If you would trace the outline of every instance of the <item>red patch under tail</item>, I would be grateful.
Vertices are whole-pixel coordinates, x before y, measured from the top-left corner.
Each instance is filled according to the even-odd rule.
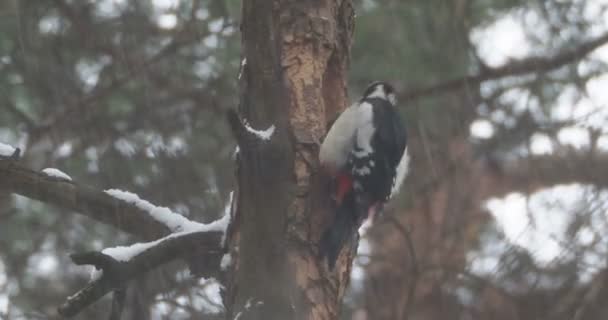
[[[351,190],[353,186],[353,180],[351,176],[346,174],[339,174],[337,177],[337,183],[336,200],[337,204],[341,204],[346,194],[348,194]]]

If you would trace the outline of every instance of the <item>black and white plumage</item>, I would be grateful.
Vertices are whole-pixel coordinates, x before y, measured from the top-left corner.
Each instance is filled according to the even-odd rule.
[[[381,210],[384,204],[397,193],[408,171],[409,159],[407,151],[407,137],[405,127],[396,108],[396,97],[392,86],[384,82],[373,82],[365,91],[362,98],[344,111],[334,122],[321,146],[319,157],[321,165],[331,176],[336,187],[334,196],[336,207],[336,213],[333,222],[323,235],[320,244],[320,254],[327,257],[331,269],[343,245],[350,236],[354,235],[363,221],[370,216]]]

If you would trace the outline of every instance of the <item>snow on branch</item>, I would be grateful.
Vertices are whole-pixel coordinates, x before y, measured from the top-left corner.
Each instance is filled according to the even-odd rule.
[[[149,212],[134,205],[118,199],[96,188],[76,183],[74,180],[67,184],[65,179],[52,178],[46,173],[30,169],[20,164],[18,158],[19,149],[15,149],[14,153],[8,158],[0,157],[0,187],[11,193],[18,194],[31,199],[37,200],[66,209],[66,213],[75,212],[109,225],[149,241],[160,238],[174,231],[152,217]]]
[[[225,236],[225,232],[230,220],[230,214],[229,212],[221,218],[208,224],[197,223],[189,220],[190,225],[190,229],[183,231],[172,233],[167,236],[154,241],[142,243],[137,243],[127,246],[121,246],[105,248],[100,252],[106,255],[112,257],[114,260],[122,262],[128,262],[135,257],[139,255],[143,252],[151,249],[171,239],[179,238],[193,233],[216,232],[221,232],[222,236],[219,240],[218,247],[221,247]]]
[[[117,189],[110,189],[103,191],[107,194],[115,198],[134,205],[140,209],[147,212],[157,221],[167,226],[171,232],[192,232],[215,231],[223,230],[229,222],[229,216],[208,224],[204,224],[192,221],[181,215],[172,211],[166,207],[156,206],[149,202],[140,198],[137,194],[130,192]]]
[[[209,224],[198,224],[198,227],[189,230],[173,233],[155,241],[105,249],[100,252],[93,252],[74,254],[70,256],[76,265],[93,265],[98,270],[93,274],[92,281],[87,286],[68,298],[58,310],[62,316],[70,317],[75,315],[94,302],[113,290],[123,288],[128,281],[161,265],[181,257],[186,258],[203,248],[208,252],[220,252],[225,230],[230,220],[229,210],[225,216]]]
[[[10,157],[15,153],[16,149],[13,147],[7,144],[1,143],[0,141],[0,156],[5,157]]]
[[[114,189],[104,191],[116,198],[134,205],[150,214],[154,218],[168,226],[174,232],[164,237],[154,241],[104,249],[100,252],[93,252],[74,254],[70,256],[76,265],[93,265],[97,269],[92,275],[92,282],[75,294],[67,298],[66,302],[59,308],[59,314],[68,317],[73,316],[112,290],[123,288],[129,280],[177,258],[189,258],[204,249],[208,253],[215,253],[218,257],[216,269],[220,269],[220,259],[226,230],[231,218],[231,206],[233,194],[231,193],[222,218],[208,224],[194,222],[164,207],[158,207],[132,193]]]
[[[57,170],[35,171],[18,164],[19,149],[1,144],[2,152],[0,157],[0,187],[11,193],[17,194],[77,212],[147,240],[159,239],[126,247],[109,248],[99,252],[80,253],[72,256],[73,261],[79,265],[92,265],[101,271],[98,278],[92,281],[65,302],[58,310],[61,315],[68,317],[75,315],[111,291],[120,290],[130,280],[161,265],[177,259],[184,259],[194,274],[204,276],[216,275],[221,271],[220,264],[224,251],[223,245],[226,227],[230,224],[232,195],[231,193],[222,218],[209,224],[194,222],[172,211],[168,208],[156,206],[133,193],[114,189],[103,191],[73,182],[65,183],[69,176],[64,176]]]
[[[58,312],[65,317],[74,316],[96,301],[100,299],[106,294],[116,289],[124,288],[129,281],[164,264],[179,258],[188,258],[194,253],[203,251],[211,253],[221,251],[219,244],[223,235],[223,231],[207,231],[201,232],[194,231],[190,232],[180,232],[152,242],[143,244],[138,244],[128,247],[121,247],[106,251],[81,253],[70,255],[76,265],[92,265],[101,270],[97,277],[83,288],[73,295],[67,298],[63,305],[59,307]]]
[[[252,127],[247,119],[242,118],[238,115],[237,111],[232,109],[227,111],[227,117],[228,123],[237,141],[238,145],[241,145],[246,142],[249,141],[251,136],[256,138],[261,141],[265,142],[270,140],[274,134],[276,130],[276,126],[274,124],[270,126],[264,130],[259,130]]]
[[[40,171],[50,177],[56,178],[60,180],[72,181],[72,179],[70,176],[63,172],[55,168],[46,168]]]
[[[250,123],[245,119],[243,119],[242,122],[243,125],[248,132],[256,136],[262,140],[266,141],[270,139],[274,133],[275,129],[275,125],[272,125],[265,130],[257,130],[251,127]]]
[[[235,317],[234,320],[240,320],[244,313],[250,311],[252,307],[259,307],[264,305],[264,302],[260,300],[259,300],[256,302],[255,303],[253,298],[249,298],[246,302],[246,303],[243,310],[238,312]]]
[[[243,72],[245,67],[246,67],[247,62],[246,58],[243,58],[241,62],[240,67],[239,73],[237,77],[237,78],[239,81],[242,77]]]

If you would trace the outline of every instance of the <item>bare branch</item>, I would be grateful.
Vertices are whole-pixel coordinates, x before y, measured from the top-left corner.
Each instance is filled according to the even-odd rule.
[[[608,32],[594,39],[584,43],[573,49],[565,51],[551,57],[537,56],[514,61],[500,67],[494,68],[487,67],[482,69],[477,75],[470,75],[425,87],[411,90],[406,92],[400,96],[400,99],[407,102],[426,97],[459,90],[469,87],[474,87],[485,81],[498,79],[510,76],[515,76],[538,72],[546,72],[580,60],[588,54],[608,42]]]
[[[602,188],[608,188],[608,152],[590,154],[587,150],[568,149],[560,150],[552,154],[531,156],[497,162],[491,159],[482,164],[488,174],[483,175],[483,198],[499,196],[512,192],[524,192],[529,193],[545,187],[549,187],[559,184],[577,183],[590,184]]]
[[[478,195],[480,199],[487,199],[493,197],[500,197],[513,192],[532,193],[540,189],[562,184],[578,183],[591,185],[601,188],[608,188],[608,152],[603,152],[596,150],[568,148],[563,147],[550,154],[532,155],[517,157],[497,157],[485,155],[475,160],[474,170],[471,174],[475,179],[480,191]],[[442,182],[453,177],[457,172],[455,163],[451,163],[440,169],[437,175],[424,180],[414,187],[414,194],[427,194],[436,188]]]

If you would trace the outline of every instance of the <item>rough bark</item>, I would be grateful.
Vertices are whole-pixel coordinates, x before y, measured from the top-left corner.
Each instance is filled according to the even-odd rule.
[[[350,1],[272,1],[259,0],[243,2],[242,20],[243,56],[246,60],[242,73],[240,114],[256,129],[265,129],[274,124],[276,129],[269,141],[262,141],[253,135],[237,134],[241,151],[238,162],[238,197],[231,242],[232,251],[238,254],[226,296],[227,318],[246,319],[336,319],[349,277],[353,249],[346,253],[332,273],[317,257],[317,243],[322,230],[330,218],[328,194],[317,161],[318,143],[325,133],[327,120],[347,105],[346,84],[346,72],[353,25],[353,9]]]

